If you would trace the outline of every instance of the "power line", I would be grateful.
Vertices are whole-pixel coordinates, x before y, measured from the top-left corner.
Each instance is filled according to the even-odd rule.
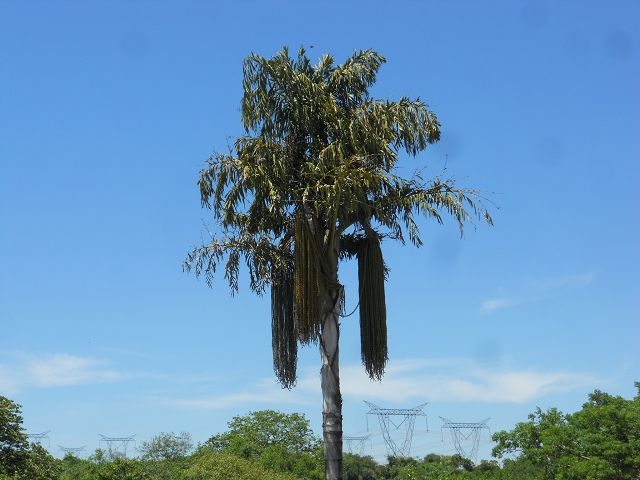
[[[50,431],[51,430],[39,433],[28,433],[27,436],[29,439],[31,443],[36,443],[42,446],[43,446],[43,442],[45,439],[47,443],[47,447],[50,445],[49,434]]]
[[[426,423],[426,413],[421,409],[428,404],[424,403],[416,407],[403,409],[393,408],[383,408],[365,400],[365,402],[370,408],[366,415],[372,414],[377,416],[387,450],[388,455],[409,457],[414,430],[416,417],[424,415]],[[401,438],[403,433],[404,437],[401,441],[397,442],[394,437]]]
[[[454,422],[441,416],[443,424],[440,430],[449,429],[457,452],[458,454],[475,462],[477,458],[480,437],[482,429],[489,429],[487,424],[488,418],[479,422]]]
[[[66,455],[70,455],[77,456],[77,454],[83,451],[86,447],[86,445],[84,445],[80,447],[67,447],[59,445],[58,444],[59,449]]]
[[[346,446],[346,450],[350,453],[354,454],[363,455],[366,443],[371,444],[370,435],[365,435],[363,436],[343,436],[343,440]]]
[[[126,457],[127,453],[128,444],[131,442],[136,442],[132,439],[135,437],[135,434],[127,437],[111,437],[99,434],[100,438],[100,444],[106,444],[109,454],[119,456]]]

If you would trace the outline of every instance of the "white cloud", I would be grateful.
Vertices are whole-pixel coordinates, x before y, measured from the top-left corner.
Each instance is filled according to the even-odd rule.
[[[0,364],[0,391],[5,391],[9,393],[15,393],[25,388],[32,387],[45,388],[117,381],[123,378],[122,374],[109,368],[104,360],[88,357],[82,357],[66,354],[40,355],[32,355],[13,353],[10,363]]]
[[[95,359],[64,354],[58,354],[43,358],[34,358],[29,360],[24,368],[30,381],[35,385],[41,387],[67,386],[80,384],[108,382],[118,380],[122,377],[120,374],[114,371],[106,369],[104,361]]]
[[[585,374],[560,371],[544,371],[509,369],[489,369],[479,368],[471,360],[457,359],[401,359],[389,363],[385,376],[381,382],[371,381],[359,363],[341,366],[341,388],[343,397],[357,399],[367,398],[373,402],[411,404],[419,404],[425,401],[523,403],[537,399],[551,393],[562,392],[593,385],[596,381],[593,377]],[[171,404],[187,408],[220,409],[243,404],[277,404],[312,405],[316,403],[320,388],[320,380],[316,369],[309,369],[301,373],[296,387],[290,391],[281,389],[272,378],[257,383],[244,392],[199,398],[174,400]]]
[[[543,372],[532,370],[481,369],[470,362],[452,360],[448,367],[426,368],[416,361],[414,369],[395,370],[392,362],[382,382],[372,382],[366,375],[360,365],[351,365],[342,370],[341,386],[344,395],[359,398],[369,398],[389,402],[407,403],[413,401],[419,402],[425,399],[432,401],[522,403],[530,401],[553,392],[562,392],[593,384],[593,377],[583,374],[560,371]]]

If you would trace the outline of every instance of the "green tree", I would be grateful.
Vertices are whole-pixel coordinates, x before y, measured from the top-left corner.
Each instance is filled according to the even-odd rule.
[[[20,472],[24,470],[29,456],[29,444],[27,436],[23,429],[22,425],[23,419],[21,415],[21,407],[17,404],[4,396],[0,396],[0,473],[8,475],[12,475]]]
[[[505,459],[501,470],[492,477],[502,480],[544,480],[544,469],[538,465],[534,465],[531,461],[523,457],[520,457],[516,459]]]
[[[154,480],[171,480],[179,478],[184,470],[189,466],[188,456],[193,448],[193,444],[191,436],[188,432],[182,432],[178,434],[162,432],[158,434],[148,441],[144,441],[138,449],[140,455],[140,459],[143,464],[146,471]]]
[[[578,437],[573,450],[566,453],[573,454],[573,461],[571,466],[574,476],[566,478],[621,479],[638,479],[640,475],[640,384],[636,383],[639,392],[632,401],[619,396],[613,396],[598,390],[589,395],[588,401],[583,405],[582,409],[568,418],[573,431]]]
[[[344,480],[377,480],[382,478],[382,468],[371,456],[363,456],[349,453],[345,453],[343,460],[343,474]]]
[[[384,478],[389,480],[396,479],[403,468],[410,466],[414,466],[418,464],[418,460],[412,457],[394,456],[387,456],[387,464],[382,468]]]
[[[184,431],[178,434],[162,432],[155,436],[150,441],[144,441],[138,449],[141,459],[147,461],[159,461],[163,460],[172,461],[182,459],[189,455],[193,447],[193,442],[189,433]]]
[[[38,444],[31,444],[27,461],[26,466],[21,478],[28,480],[58,480],[60,472],[60,464],[45,448]]]
[[[67,454],[60,462],[61,473],[60,474],[60,480],[91,480],[95,479],[95,474],[96,466],[90,459],[81,459],[71,454]]]
[[[3,396],[0,396],[0,478],[3,476],[17,480],[47,480],[57,478],[59,471],[58,463],[44,448],[37,444],[29,444],[27,436],[22,427],[23,420],[20,405]]]
[[[361,355],[366,372],[373,380],[382,378],[388,357],[384,286],[387,270],[382,257],[381,240],[404,240],[406,235],[415,246],[421,245],[415,214],[442,220],[441,211],[451,214],[462,228],[474,213],[492,222],[485,210],[477,208],[476,195],[438,177],[426,182],[418,173],[406,179],[397,174],[397,162],[403,151],[414,157],[440,138],[439,121],[421,100],[388,101],[372,99],[369,91],[385,58],[371,50],[356,52],[341,65],[335,65],[332,57],[326,54],[313,66],[302,47],[293,59],[286,48],[270,59],[254,54],[245,59],[241,118],[246,134],[236,140],[228,153],[215,153],[200,174],[199,185],[202,204],[211,210],[223,233],[189,253],[183,267],[205,277],[210,286],[216,271],[222,264],[232,292],[237,291],[240,266],[243,257],[248,268],[250,288],[260,295],[270,286],[274,370],[283,387],[291,388],[296,382],[297,344],[319,344],[322,359],[321,376],[326,479],[342,478],[342,402],[339,380],[339,318],[344,300],[343,286],[338,282],[339,261],[358,258]]]
[[[543,411],[539,408],[529,416],[529,422],[520,423],[511,431],[502,431],[494,434],[492,439],[498,443],[492,453],[498,457],[513,453],[519,453],[522,457],[536,466],[543,468],[547,479],[633,480],[638,478],[640,471],[640,384],[636,384],[639,390],[639,394],[632,400],[627,400],[619,396],[613,396],[598,390],[589,395],[589,400],[583,406],[581,410],[573,414],[564,414],[553,408]]]
[[[297,413],[287,414],[271,410],[252,412],[245,416],[236,416],[228,423],[229,431],[215,435],[205,443],[203,448],[218,453],[231,454],[256,461],[266,467],[276,471],[292,472],[301,475],[305,478],[315,478],[321,466],[321,445],[320,440],[311,430],[308,419]]]

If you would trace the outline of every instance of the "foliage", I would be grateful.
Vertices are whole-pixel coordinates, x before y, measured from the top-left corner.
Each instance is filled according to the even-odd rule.
[[[26,466],[21,478],[32,480],[36,479],[40,480],[51,480],[58,479],[60,472],[60,467],[58,461],[44,448],[38,444],[31,444],[30,447]]]
[[[343,470],[344,480],[376,480],[382,477],[382,467],[371,457],[347,453],[344,455],[343,462]]]
[[[168,460],[170,461],[185,458],[193,448],[193,442],[189,433],[184,431],[179,434],[161,432],[148,441],[144,441],[138,449],[141,460],[152,461]]]
[[[296,413],[288,414],[272,410],[260,410],[262,411],[251,412],[247,415],[234,417],[228,424],[229,430],[224,433],[216,435],[210,438],[207,443],[216,451],[236,454],[245,457],[259,457],[266,448],[273,445],[282,446],[287,452],[294,453],[311,452],[316,449],[320,441],[310,428],[309,421],[302,415]]]
[[[142,462],[134,459],[117,458],[111,461],[102,463],[96,466],[95,471],[95,480],[152,480],[152,476],[146,470]]]
[[[302,47],[294,58],[286,48],[269,59],[253,54],[245,59],[241,118],[246,134],[236,140],[228,153],[215,153],[200,174],[199,184],[202,204],[210,209],[223,234],[189,253],[183,268],[204,276],[211,286],[217,269],[222,266],[233,293],[237,291],[241,260],[247,264],[250,288],[261,295],[270,285],[277,303],[272,309],[273,333],[297,337],[303,344],[318,340],[325,312],[319,304],[319,293],[327,288],[342,292],[333,275],[339,259],[350,259],[374,248],[374,254],[365,254],[367,275],[360,279],[360,300],[367,308],[360,312],[360,323],[365,334],[361,352],[366,371],[373,378],[381,378],[386,362],[386,330],[379,329],[385,321],[384,292],[379,281],[385,270],[378,248],[381,239],[405,240],[406,235],[415,246],[422,244],[415,215],[423,215],[442,222],[442,210],[454,217],[461,229],[472,213],[491,221],[487,212],[475,204],[476,192],[455,188],[453,181],[437,178],[427,182],[417,173],[406,179],[395,174],[400,153],[415,156],[440,137],[440,125],[434,113],[419,99],[402,98],[396,102],[370,98],[369,91],[385,58],[373,50],[357,51],[341,65],[335,65],[333,57],[325,55],[313,66]],[[274,367],[279,381],[287,388],[295,383],[296,344],[274,337]],[[380,336],[371,343],[372,331]]]
[[[243,458],[257,460],[261,465],[276,471],[293,472],[311,478],[317,477],[321,471],[322,460],[320,439],[312,432],[309,422],[304,416],[296,413],[288,414],[271,410],[263,410],[252,412],[245,416],[236,416],[228,423],[229,431],[211,437],[202,448],[218,453],[232,454]]]
[[[545,477],[549,479],[579,479],[586,478],[596,480],[614,479],[625,480],[637,479],[640,469],[640,384],[636,384],[639,390],[639,394],[631,401],[596,390],[591,394],[581,410],[573,414],[563,414],[554,408],[544,411],[538,408],[534,413],[530,414],[528,422],[520,423],[510,432],[504,431],[492,435],[497,444],[493,452],[498,457],[517,452],[533,464],[544,469]]]
[[[401,468],[393,478],[397,480],[425,480],[429,479],[438,480],[452,479],[453,472],[450,466],[445,465],[441,463],[429,463],[423,462],[405,466]]]
[[[184,480],[296,480],[299,478],[292,474],[272,471],[262,466],[258,462],[228,454],[224,454],[202,451],[196,454],[190,467],[184,474]]]
[[[389,461],[385,478],[391,479],[406,480],[436,479],[441,480],[448,479],[479,478],[471,474],[474,470],[473,462],[457,454],[450,456],[443,456],[435,454],[429,454],[421,461],[412,458],[394,457],[389,457]]]
[[[181,479],[184,473],[191,465],[191,457],[186,458],[171,460],[139,461],[146,472],[152,480],[174,480]]]
[[[23,431],[22,424],[21,407],[6,397],[0,395],[0,473],[12,475],[24,468],[28,455],[29,444],[26,433]]]
[[[387,463],[383,469],[383,475],[385,479],[396,479],[400,471],[400,470],[408,466],[412,466],[417,464],[418,460],[412,457],[388,456],[387,459]]]
[[[58,472],[58,466],[54,458],[42,447],[36,444],[29,444],[27,436],[22,427],[21,406],[4,396],[0,396],[0,476],[20,480],[30,480],[34,479],[47,480],[57,478]]]
[[[515,459],[505,459],[501,470],[495,472],[493,476],[487,477],[503,480],[544,480],[544,469],[534,464],[529,460],[523,457]]]
[[[164,460],[154,460],[146,461],[138,459],[132,459],[117,457],[110,457],[99,449],[87,459],[81,459],[71,455],[67,455],[60,461],[61,473],[59,480],[117,480],[121,479],[130,480],[177,480],[182,478],[182,474],[188,465],[188,459],[178,459],[170,461]]]
[[[71,454],[67,454],[60,462],[60,470],[61,468],[60,480],[93,480],[95,477],[96,464],[88,459],[81,459]]]

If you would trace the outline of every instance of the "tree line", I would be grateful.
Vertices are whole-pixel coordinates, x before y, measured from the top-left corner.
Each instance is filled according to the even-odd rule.
[[[141,444],[135,458],[126,458],[118,453],[98,449],[86,459],[69,454],[62,459],[56,459],[40,445],[30,442],[22,426],[21,406],[0,395],[0,480],[322,480],[325,476],[322,440],[311,430],[309,422],[302,414],[264,410],[234,417],[228,424],[228,429],[195,446],[188,432],[159,434]],[[597,390],[590,394],[580,410],[566,415],[554,407],[546,410],[537,409],[512,429],[493,433],[493,459],[475,463],[458,455],[444,456],[431,453],[422,458],[388,457],[386,463],[376,462],[372,457],[345,453],[343,461],[343,480],[481,480],[579,480],[636,480],[640,478],[640,383],[635,383],[639,393],[631,400]]]

